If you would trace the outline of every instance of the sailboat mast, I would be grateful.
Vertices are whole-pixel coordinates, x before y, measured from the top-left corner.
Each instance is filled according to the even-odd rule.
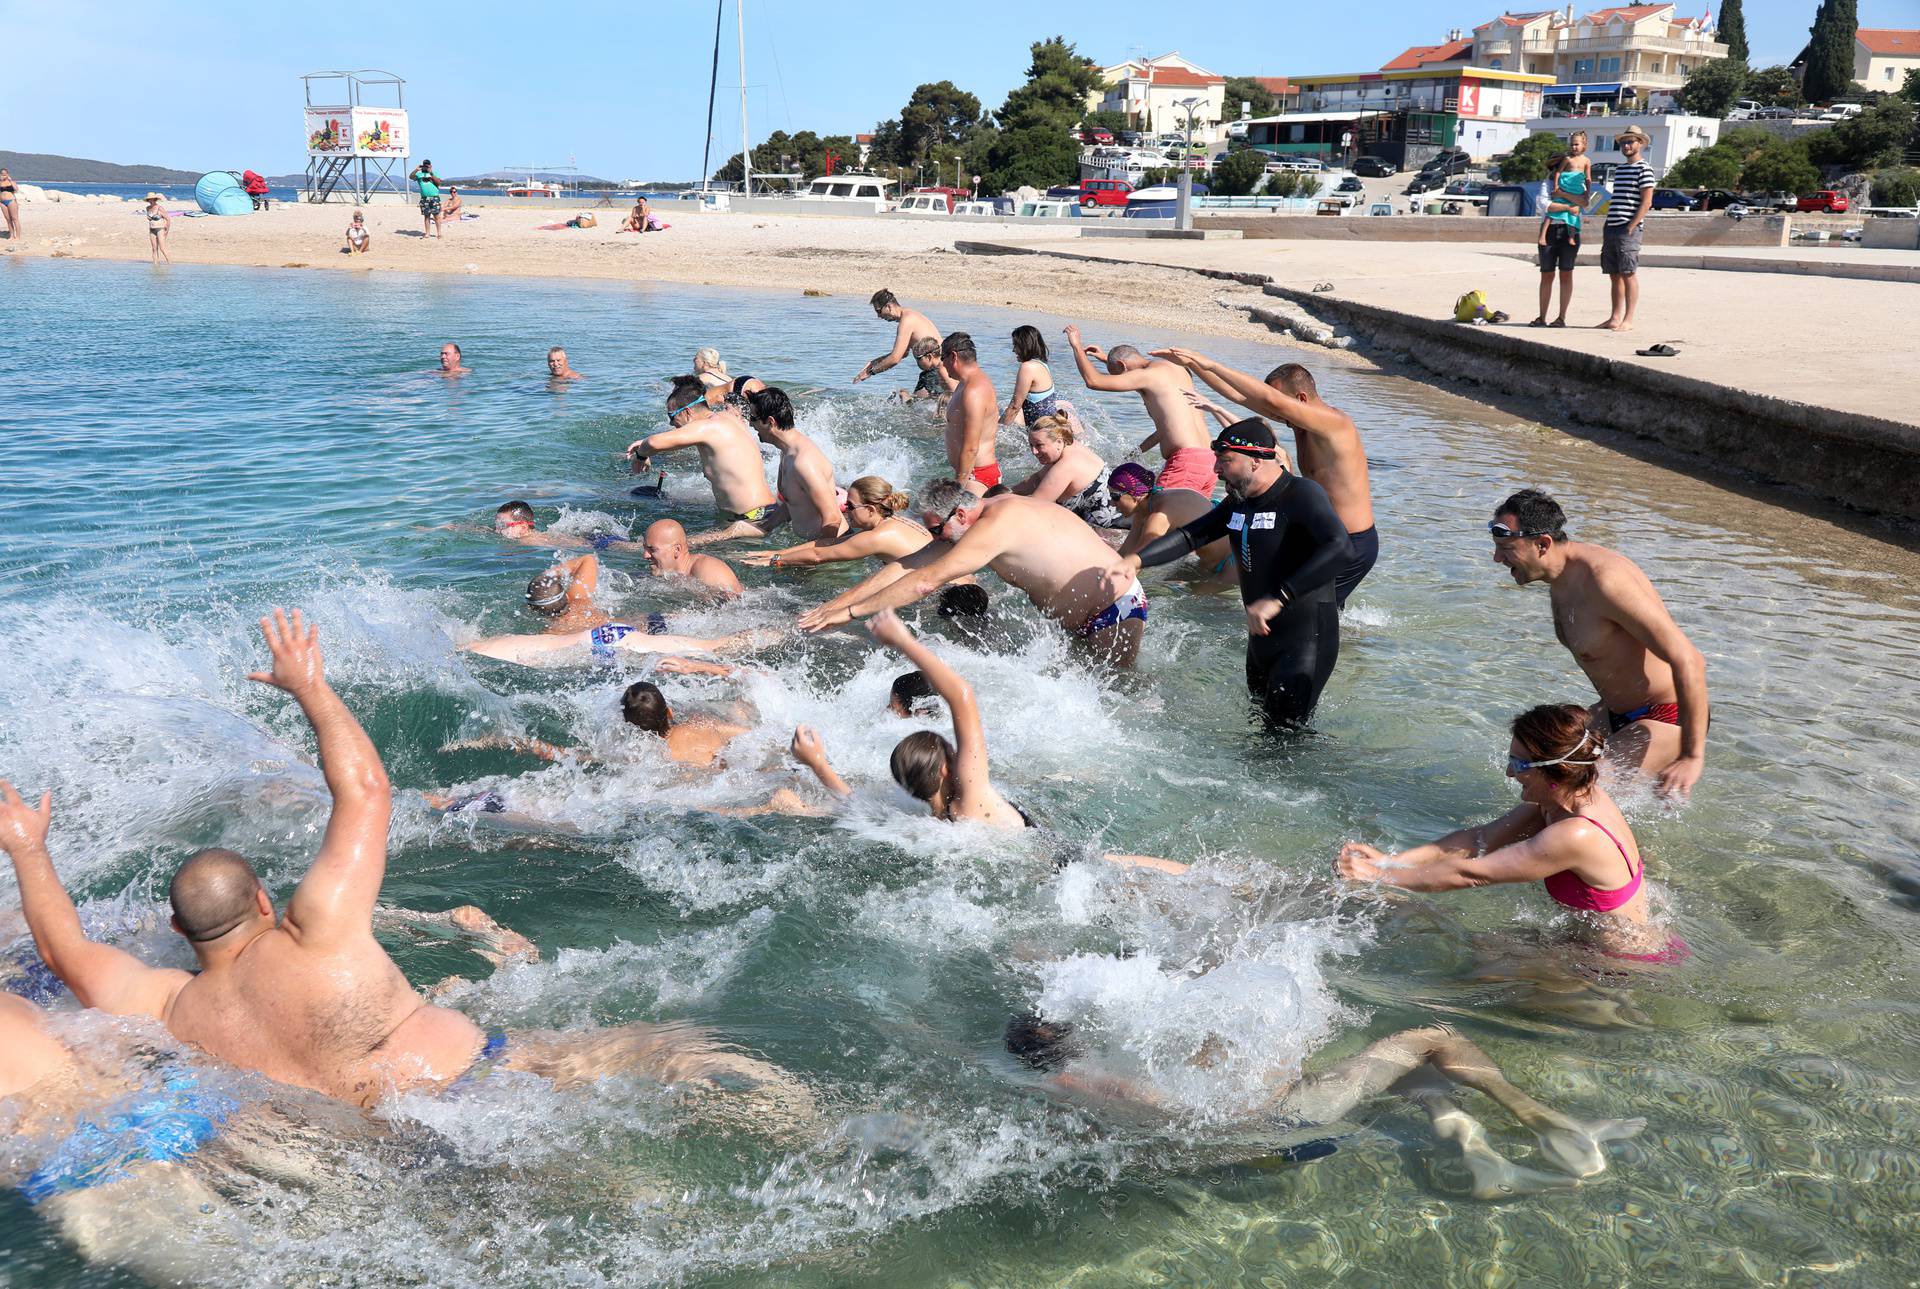
[[[751,196],[751,158],[749,141],[744,33],[744,0],[736,0],[740,81],[740,108],[742,139],[743,181],[743,195]]]
[[[716,0],[716,32],[710,79],[709,103],[703,159],[701,187],[703,192],[709,188],[711,179],[710,158],[713,121],[717,92],[718,61],[720,56],[724,0]]]

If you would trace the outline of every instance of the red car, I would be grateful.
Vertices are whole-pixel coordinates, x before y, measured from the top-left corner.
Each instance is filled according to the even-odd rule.
[[[1079,200],[1082,207],[1103,206],[1126,207],[1128,194],[1133,191],[1133,186],[1126,181],[1106,179],[1085,179],[1079,184],[1080,191]]]
[[[1821,212],[1837,214],[1849,212],[1849,202],[1843,194],[1829,190],[1822,190],[1810,196],[1799,197],[1796,207],[1797,212]]]

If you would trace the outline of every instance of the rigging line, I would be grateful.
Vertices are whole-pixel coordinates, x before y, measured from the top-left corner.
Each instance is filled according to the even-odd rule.
[[[703,164],[701,182],[703,187],[709,182],[711,174],[710,157],[715,100],[717,92],[717,77],[720,54],[721,27],[724,0],[716,0],[716,29],[707,119],[706,139],[703,149]]]
[[[784,81],[777,49],[777,43],[770,34],[767,42],[776,70],[776,79],[782,98],[783,114],[790,133],[793,127],[790,110],[784,87]],[[770,3],[763,5],[763,12],[772,7]]]

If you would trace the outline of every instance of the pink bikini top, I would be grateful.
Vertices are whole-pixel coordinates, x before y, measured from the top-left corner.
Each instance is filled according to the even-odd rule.
[[[1598,828],[1612,841],[1620,852],[1632,880],[1625,886],[1612,890],[1597,888],[1587,883],[1571,870],[1564,870],[1545,878],[1543,884],[1551,898],[1565,907],[1585,911],[1610,912],[1628,903],[1641,888],[1642,872],[1636,869],[1624,846],[1616,836],[1597,820],[1584,816],[1574,816],[1584,819]]]

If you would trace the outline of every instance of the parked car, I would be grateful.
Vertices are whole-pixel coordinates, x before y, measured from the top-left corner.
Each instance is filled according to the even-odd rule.
[[[1655,211],[1668,210],[1692,210],[1696,207],[1694,199],[1686,193],[1673,188],[1655,188],[1650,208]]]
[[[1398,173],[1398,167],[1392,162],[1384,158],[1368,156],[1360,158],[1354,162],[1353,169],[1357,175],[1365,177],[1388,177]]]
[[[1105,206],[1124,207],[1129,193],[1133,192],[1133,185],[1124,180],[1102,179],[1086,179],[1081,182],[1078,200],[1083,207]]]
[[[1427,172],[1423,171],[1415,176],[1403,190],[1405,195],[1417,195],[1439,189],[1445,186],[1445,179],[1437,172]]]
[[[1834,214],[1846,213],[1850,209],[1848,200],[1844,194],[1830,190],[1822,190],[1813,194],[1799,198],[1795,209],[1800,212],[1822,212]]]
[[[1140,131],[1122,130],[1118,136],[1118,141],[1122,146],[1131,147],[1139,146],[1145,141],[1145,137]]]
[[[1248,131],[1248,123],[1243,120],[1228,123],[1225,133],[1228,140],[1244,139]]]
[[[1340,180],[1334,190],[1337,193],[1360,193],[1364,191],[1364,185],[1358,175],[1352,175]]]
[[[1449,177],[1461,174],[1471,166],[1471,159],[1465,151],[1455,148],[1438,154],[1423,164],[1422,173],[1434,173]]]
[[[1086,131],[1087,139],[1095,144],[1106,145],[1111,145],[1115,143],[1115,138],[1111,131],[1097,127]]]
[[[1723,190],[1704,190],[1694,197],[1694,209],[1700,211],[1713,211],[1724,210],[1739,201],[1736,194]]]

